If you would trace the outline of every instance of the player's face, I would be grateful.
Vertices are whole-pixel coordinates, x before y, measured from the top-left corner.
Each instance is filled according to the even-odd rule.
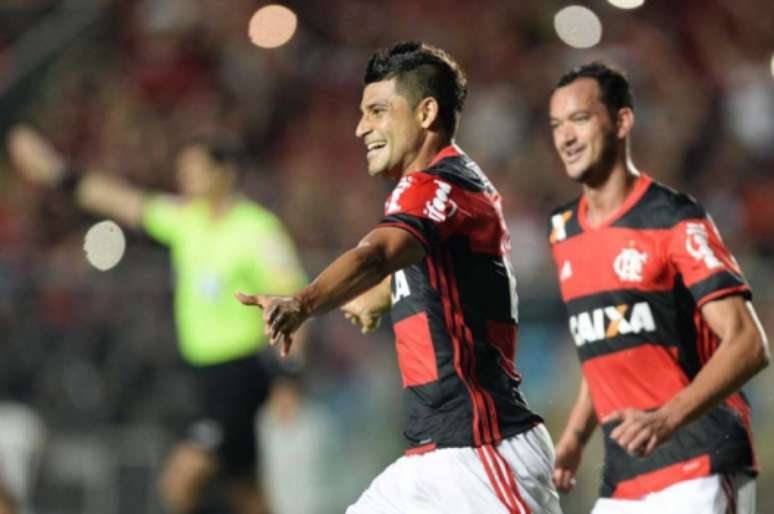
[[[396,79],[391,79],[369,84],[364,89],[360,108],[362,115],[356,129],[356,136],[364,140],[369,174],[373,176],[380,175],[398,179],[417,156],[421,142],[421,134],[423,129],[417,116],[406,97],[396,90]]]
[[[182,149],[177,158],[177,177],[181,193],[187,196],[197,197],[208,196],[219,187],[222,173],[217,165],[213,162],[206,149],[198,145],[192,145]]]
[[[569,177],[579,182],[588,182],[604,174],[611,165],[617,142],[615,127],[604,104],[601,100],[599,87],[596,79],[582,78],[556,90],[553,94],[550,103],[550,118],[553,135],[554,144]]]

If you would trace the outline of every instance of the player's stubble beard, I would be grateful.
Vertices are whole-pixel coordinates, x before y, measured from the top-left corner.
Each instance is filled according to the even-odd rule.
[[[599,157],[596,161],[590,163],[587,168],[578,175],[572,178],[579,184],[592,188],[597,188],[606,182],[610,176],[619,158],[625,150],[625,144],[620,144],[616,135],[616,131],[611,129],[605,131],[602,151]]]

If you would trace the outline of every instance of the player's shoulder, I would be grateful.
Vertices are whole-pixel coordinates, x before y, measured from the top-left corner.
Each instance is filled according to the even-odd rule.
[[[703,206],[691,195],[654,180],[650,184],[640,200],[623,216],[613,225],[620,227],[650,229],[669,229],[686,220],[704,218],[707,214]]]
[[[494,189],[491,183],[475,161],[474,161],[466,154],[458,150],[432,164],[420,173],[425,176],[443,180],[443,181],[467,191],[474,192],[480,192],[489,191]]]

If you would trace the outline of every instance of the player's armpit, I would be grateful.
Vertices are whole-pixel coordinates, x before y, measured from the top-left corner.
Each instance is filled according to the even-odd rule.
[[[358,247],[371,247],[378,250],[383,255],[386,268],[388,274],[419,262],[425,257],[426,252],[422,243],[410,231],[397,227],[377,227],[367,234],[361,241]]]

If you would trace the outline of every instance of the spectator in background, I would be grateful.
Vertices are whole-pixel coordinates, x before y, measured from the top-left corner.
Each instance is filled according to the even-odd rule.
[[[597,62],[568,71],[559,81],[550,100],[550,117],[555,147],[571,179],[581,184],[582,196],[552,213],[550,237],[562,296],[568,308],[570,329],[582,363],[583,377],[578,396],[556,450],[555,481],[561,491],[571,490],[584,445],[599,422],[605,438],[605,463],[601,493],[593,514],[651,512],[693,514],[754,513],[757,466],[753,452],[749,403],[738,389],[769,363],[768,344],[751,302],[750,288],[706,211],[690,196],[673,191],[638,171],[631,162],[629,134],[634,124],[633,102],[628,81],[621,73]]]
[[[233,299],[233,291],[277,289],[290,292],[304,283],[304,276],[292,243],[283,225],[272,213],[238,195],[237,187],[243,155],[238,144],[225,140],[195,141],[184,146],[177,157],[177,174],[181,196],[167,196],[145,191],[99,172],[89,172],[81,178],[69,172],[61,156],[40,134],[28,127],[16,127],[9,136],[9,153],[16,168],[29,179],[49,186],[73,187],[77,202],[83,209],[112,217],[129,226],[142,228],[153,238],[170,248],[175,276],[175,313],[180,351],[193,373],[201,402],[200,416],[168,459],[160,480],[162,495],[167,507],[174,513],[206,512],[209,507],[220,513],[226,507],[205,497],[208,484],[218,475],[225,476],[225,501],[236,514],[257,514],[267,511],[254,477],[256,454],[254,431],[254,413],[268,396],[272,374],[271,352],[266,351],[261,317],[243,308]]]

